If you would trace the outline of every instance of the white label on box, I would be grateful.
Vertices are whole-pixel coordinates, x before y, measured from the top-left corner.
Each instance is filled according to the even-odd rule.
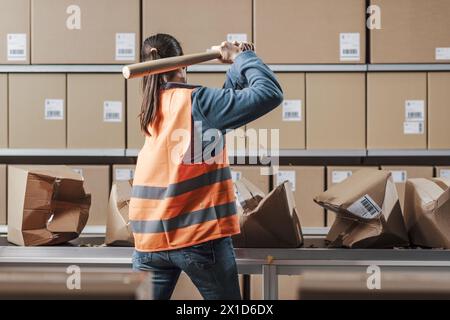
[[[26,61],[26,57],[27,35],[25,34],[19,33],[21,34],[7,34],[7,60],[10,61]]]
[[[104,104],[104,122],[122,122],[122,102],[118,101],[105,101]]]
[[[391,171],[392,176],[394,181],[394,183],[406,183],[407,177],[407,172],[405,171]]]
[[[340,33],[340,61],[360,61],[360,33]]]
[[[425,121],[425,101],[421,100],[409,100],[405,101],[405,121]]]
[[[243,33],[231,33],[227,35],[227,41],[230,42],[235,42],[233,41],[242,42],[247,42],[248,36],[247,38],[247,34]]]
[[[450,48],[436,48],[436,60],[450,60]]]
[[[424,134],[424,122],[410,121],[406,121],[408,122],[404,122],[404,134],[407,135],[417,135]]]
[[[440,169],[439,173],[439,177],[442,178],[446,178],[450,179],[450,169]]]
[[[45,120],[63,120],[64,118],[64,100],[60,99],[45,99]]]
[[[116,60],[119,61],[134,61],[135,59],[135,54],[136,34],[134,33],[117,33],[116,36]]]
[[[232,178],[233,182],[235,182],[241,179],[242,175],[242,172],[238,171],[235,171],[231,170]]]
[[[336,184],[340,183],[344,181],[348,178],[352,176],[352,171],[345,171],[341,170],[339,171],[332,171],[332,183],[335,184]]]
[[[372,219],[377,217],[381,214],[382,210],[381,209],[373,199],[367,194],[361,198],[350,206],[347,210],[354,215],[361,218],[366,219]]]
[[[288,170],[290,171],[284,170],[279,170],[276,177],[277,177],[277,184],[278,186],[287,181],[291,184],[292,191],[295,192],[296,186],[296,172],[294,171]]]
[[[83,170],[80,168],[72,168],[72,170],[83,177]]]
[[[115,180],[118,181],[128,181],[133,179],[134,177],[134,170],[132,169],[125,168],[115,169]]]
[[[302,101],[300,100],[284,100],[282,104],[283,120],[284,121],[292,121],[301,122],[302,120]]]

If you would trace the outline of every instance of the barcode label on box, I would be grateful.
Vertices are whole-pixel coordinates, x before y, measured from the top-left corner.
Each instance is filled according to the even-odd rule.
[[[105,101],[104,104],[104,122],[122,122],[122,102],[118,101]]]
[[[230,42],[235,42],[233,41],[242,42],[247,42],[248,40],[247,34],[243,33],[229,33],[227,36],[227,41]]]
[[[405,101],[405,121],[425,121],[425,101],[421,100],[409,100]]]
[[[407,172],[405,171],[391,171],[391,172],[393,179],[394,183],[406,183],[407,177]]]
[[[439,177],[442,178],[446,178],[450,179],[450,169],[440,169],[439,172]]]
[[[366,219],[372,219],[377,217],[381,214],[382,210],[381,209],[377,204],[370,196],[366,194],[366,195],[361,198],[350,206],[347,210],[354,215],[361,218]]]
[[[238,171],[235,171],[231,170],[232,178],[233,182],[235,182],[241,179],[242,175],[242,172]]]
[[[404,122],[404,134],[407,135],[420,135],[424,134],[424,122],[420,122],[414,121],[415,122],[408,121],[406,122]]]
[[[60,99],[45,99],[45,112],[44,116],[45,120],[64,120],[64,100]]]
[[[115,169],[115,180],[118,181],[128,181],[133,179],[134,177],[134,171],[133,169],[125,168],[121,168],[119,169]]]
[[[83,178],[83,170],[80,168],[72,168],[73,171],[78,174],[82,176]]]
[[[134,61],[136,52],[135,53],[136,38],[136,34],[134,33],[117,33],[116,36],[116,61]]]
[[[340,61],[360,61],[360,33],[340,33]]]
[[[348,178],[352,176],[352,171],[346,171],[340,170],[338,171],[332,171],[332,182],[333,184],[337,184],[342,182],[346,180]]]
[[[279,170],[276,177],[277,179],[277,183],[276,181],[277,186],[281,185],[282,184],[286,181],[288,181],[290,184],[293,192],[295,192],[296,188],[296,173],[295,171],[287,170]]]
[[[445,60],[450,60],[450,48],[436,48],[436,60],[440,60],[438,61]]]
[[[25,61],[26,59],[27,36],[26,34],[7,34],[7,60],[10,61]]]
[[[302,101],[300,100],[284,100],[282,104],[283,120],[284,121],[301,122],[302,120]]]

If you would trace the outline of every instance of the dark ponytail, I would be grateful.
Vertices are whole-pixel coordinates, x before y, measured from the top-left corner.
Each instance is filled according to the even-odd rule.
[[[143,132],[149,135],[148,126],[153,124],[157,119],[159,100],[159,94],[161,85],[167,80],[164,79],[171,78],[177,71],[173,71],[168,73],[148,76],[144,77],[142,84],[143,98],[140,115],[140,125]],[[141,55],[141,61],[147,61],[170,57],[184,55],[180,44],[173,36],[166,34],[156,34],[146,39],[143,44]]]

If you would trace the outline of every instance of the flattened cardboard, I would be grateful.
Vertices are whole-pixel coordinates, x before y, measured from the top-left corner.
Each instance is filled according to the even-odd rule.
[[[298,210],[299,218],[302,227],[325,227],[325,213],[324,209],[316,205],[313,200],[314,197],[325,190],[325,167],[316,166],[281,166],[278,171],[293,171],[295,175],[295,189],[293,192]],[[273,185],[276,186],[278,181],[277,176],[273,176]]]
[[[77,238],[87,223],[91,199],[90,195],[85,193],[83,178],[68,167],[64,166],[9,166],[8,171],[8,241],[17,245],[26,246],[53,245],[64,243]]]
[[[31,0],[32,55],[31,59],[33,64],[120,64],[137,62],[139,58],[140,29],[140,0],[98,0],[94,1],[88,0]],[[118,34],[134,34],[134,47],[132,43],[122,48],[116,45],[116,38]],[[118,49],[131,51],[125,54],[131,58],[124,60],[116,60]]]
[[[0,165],[0,225],[5,225],[7,221],[7,169],[6,165]]]
[[[305,92],[305,73],[278,73],[277,77],[283,90],[284,98],[286,103],[293,102],[298,103],[300,101],[300,121],[284,121],[283,116],[283,105],[279,106],[271,112],[247,125],[247,133],[251,128],[256,132],[255,137],[258,137],[259,130],[268,130],[268,141],[259,141],[259,139],[251,139],[252,135],[248,134],[248,149],[251,151],[256,151],[261,148],[264,149],[271,149],[274,147],[271,142],[270,137],[270,130],[273,129],[279,130],[279,143],[278,148],[282,150],[294,150],[305,149],[306,144],[305,139]]]
[[[139,117],[142,101],[142,88],[141,90],[142,79],[133,79],[127,80],[127,149],[141,149],[144,143],[145,137],[140,128],[140,122]]]
[[[91,148],[108,149],[125,149],[125,82],[122,75],[98,74],[69,74],[67,79],[68,87],[68,123],[67,130],[68,134],[67,139],[68,148],[77,149],[87,149]],[[109,101],[116,102],[122,104],[120,121],[108,122],[104,122],[104,104]]]
[[[77,166],[69,166],[76,171],[80,170],[85,182],[85,187],[86,193],[91,194],[91,205],[89,213],[89,219],[87,225],[104,226],[106,223],[108,208],[108,202],[110,186],[110,170],[109,166],[103,165],[75,165]]]
[[[325,192],[315,197],[314,201],[327,209],[337,213],[336,219],[328,234],[326,239],[330,247],[367,248],[390,248],[400,246],[400,247],[409,245],[408,237],[396,189],[390,171],[369,170],[360,170],[344,181],[330,188]],[[380,214],[369,219],[362,219],[353,214],[348,211],[349,207],[366,195],[370,197],[381,210]]]
[[[8,144],[8,108],[7,106],[8,102],[7,75],[5,74],[0,74],[0,148],[7,148]]]
[[[30,64],[30,0],[2,0],[0,3],[0,64]],[[25,34],[26,38],[25,59],[22,59],[22,54],[19,60],[11,59],[11,56],[8,60],[8,39],[7,41],[8,34]]]
[[[106,236],[105,241],[106,245],[115,246],[134,246],[134,240],[133,235],[129,221],[129,202],[131,197],[132,187],[132,181],[118,181],[113,184],[109,200],[107,220]]]
[[[420,179],[409,179],[406,184],[405,219],[411,243],[414,245],[431,248],[439,248],[450,249],[450,179],[441,178],[429,179]]]
[[[365,73],[308,73],[306,76],[306,94],[307,98],[306,109],[306,143],[307,149],[325,150],[330,149],[336,149],[359,150],[365,149],[366,143],[365,135],[366,133],[365,121],[366,113],[366,96]]]
[[[428,110],[428,149],[450,149],[450,127],[448,124],[448,119],[450,119],[450,109],[449,105],[450,97],[450,72],[444,72],[440,73],[428,73],[428,99],[429,103]]]
[[[421,1],[413,0],[372,0],[371,4],[379,6],[381,11],[381,29],[371,30],[371,63],[449,63],[450,59],[442,60],[436,60],[436,48],[450,48],[450,19],[448,18],[450,10],[450,3],[446,0]]]
[[[412,166],[382,166],[382,170],[385,170],[393,172],[406,172],[406,179],[419,178],[432,178],[434,175],[434,168],[432,167],[420,166],[416,167]],[[401,206],[404,212],[405,196],[405,189],[406,181],[400,182],[394,181],[396,186]]]
[[[252,0],[231,0],[227,2],[223,2],[206,0],[198,0],[189,2],[182,0],[167,0],[163,1],[155,0],[144,0],[142,3],[143,33],[143,39],[157,33],[164,33],[171,34],[181,42],[185,54],[191,53],[204,52],[212,46],[217,45],[227,40],[228,35],[247,35],[247,41],[252,41]],[[168,19],[166,14],[160,13],[170,13],[170,19]]]
[[[66,148],[66,108],[67,104],[66,95],[66,74],[9,74],[9,148]],[[48,120],[45,113],[46,103],[46,99],[50,99],[63,100],[63,119],[57,120]],[[78,126],[81,123],[85,123],[85,121],[79,121]],[[87,126],[82,126],[85,130]]]
[[[427,80],[426,73],[379,73],[375,72],[367,74],[367,81],[368,85],[367,90],[367,149],[427,149]],[[425,105],[424,115],[425,119],[423,123],[423,134],[405,134],[404,128],[405,118],[405,103],[410,100],[414,100],[423,101]]]
[[[303,243],[303,237],[293,194],[288,183],[285,183],[279,186],[266,196],[252,184],[244,178],[235,182],[235,187],[238,204],[238,213],[240,217],[241,229],[241,233],[233,237],[234,247],[265,248],[295,248],[300,247]]]
[[[364,0],[342,0],[338,1],[320,0],[283,0],[279,1],[265,0],[254,0],[254,19],[255,41],[257,51],[267,63],[318,64],[365,63],[366,4]],[[341,60],[340,51],[340,33],[359,33],[360,43],[359,48],[360,52],[359,59],[348,61]],[[280,46],[274,45],[274,41],[283,45],[280,51]]]
[[[189,73],[187,76],[187,80],[189,84],[194,85],[199,85],[207,87],[212,88],[222,89],[224,85],[226,77],[224,73]],[[228,154],[231,155],[238,153],[243,153],[246,149],[246,141],[245,130],[246,126],[230,131],[226,136],[226,141]]]

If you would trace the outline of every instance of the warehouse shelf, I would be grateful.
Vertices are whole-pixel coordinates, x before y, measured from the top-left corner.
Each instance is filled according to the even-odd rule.
[[[125,153],[124,149],[0,149],[0,156],[69,156],[96,157],[94,156],[103,157],[124,157]]]
[[[277,64],[269,64],[269,67],[275,72],[355,72],[378,71],[389,71],[393,72],[406,71],[450,71],[450,64],[355,64]],[[0,65],[0,73],[121,73],[124,65]],[[195,73],[212,73],[217,72],[222,73],[227,71],[231,65],[217,64],[200,64],[188,67],[188,72]]]
[[[366,150],[280,150],[279,155],[281,157],[365,157],[367,153],[366,154]]]
[[[367,152],[369,157],[371,156],[386,157],[445,157],[450,156],[450,150],[368,150]]]
[[[393,72],[410,71],[450,71],[450,64],[368,64],[368,71],[389,71]]]

